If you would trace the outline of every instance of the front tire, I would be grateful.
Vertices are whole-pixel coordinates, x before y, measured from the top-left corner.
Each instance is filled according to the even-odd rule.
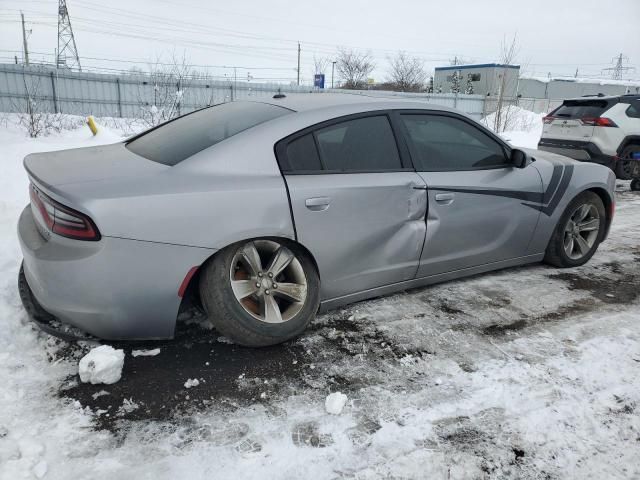
[[[200,278],[200,293],[203,305],[214,327],[237,344],[253,347],[259,347],[277,344],[295,337],[302,333],[314,317],[319,305],[319,278],[314,264],[304,250],[295,243],[281,239],[257,239],[234,244],[220,251],[205,265]]]
[[[633,191],[640,191],[640,178],[634,178],[631,182],[630,186],[630,190]]]
[[[555,229],[547,248],[544,261],[554,266],[564,268],[580,266],[586,263],[595,253],[604,236],[606,227],[606,212],[601,198],[593,192],[585,191],[578,195],[568,204]]]

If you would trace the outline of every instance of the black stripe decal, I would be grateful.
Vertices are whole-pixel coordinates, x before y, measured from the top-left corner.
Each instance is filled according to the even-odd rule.
[[[544,192],[535,192],[495,189],[471,188],[462,188],[445,186],[439,187],[433,187],[432,190],[446,191],[482,195],[496,196],[516,199],[525,202],[531,202],[539,204],[523,203],[523,205],[536,209],[548,216],[552,215],[567,189],[573,173],[573,165],[554,164],[552,176],[548,185]]]
[[[542,202],[539,203],[547,204],[551,199],[557,188],[564,170],[563,166],[560,164],[554,164],[552,176],[546,190],[545,190]]]
[[[546,206],[542,205],[523,204],[525,205],[538,210],[548,216],[552,215],[567,189],[573,174],[574,166],[572,165],[568,165],[564,168],[562,178],[556,191],[550,202]]]

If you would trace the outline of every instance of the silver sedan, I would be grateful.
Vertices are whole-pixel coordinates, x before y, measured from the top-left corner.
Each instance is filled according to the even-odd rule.
[[[588,261],[606,236],[613,216],[615,175],[607,168],[591,163],[581,163],[550,153],[516,149],[475,121],[457,111],[420,102],[339,94],[308,94],[248,102],[232,102],[196,111],[113,145],[28,155],[23,162],[30,178],[31,204],[21,213],[18,230],[24,259],[19,282],[22,300],[32,317],[47,328],[66,324],[103,339],[159,339],[173,337],[178,312],[188,304],[202,307],[215,327],[238,344],[252,346],[276,344],[301,334],[317,312],[368,298],[497,269],[544,261],[560,267],[576,267]]]

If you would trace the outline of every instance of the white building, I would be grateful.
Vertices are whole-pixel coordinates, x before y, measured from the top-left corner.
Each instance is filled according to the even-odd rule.
[[[435,68],[434,81],[434,92],[451,93],[453,85],[454,75],[458,71],[460,88],[460,93],[465,93],[467,83],[470,82],[473,88],[473,93],[488,96],[492,96],[496,97],[500,95],[500,90],[503,89],[502,97],[513,98],[517,95],[518,82],[520,67],[516,65],[508,65],[492,63],[493,64],[459,65]]]

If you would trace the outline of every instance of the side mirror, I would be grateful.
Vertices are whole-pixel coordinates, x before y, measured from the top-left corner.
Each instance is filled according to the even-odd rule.
[[[530,157],[523,151],[518,149],[512,149],[511,152],[511,158],[510,156],[511,164],[516,168],[524,168],[529,165],[531,161]]]

